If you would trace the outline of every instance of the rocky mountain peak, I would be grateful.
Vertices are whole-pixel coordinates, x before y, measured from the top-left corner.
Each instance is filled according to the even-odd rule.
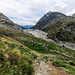
[[[64,16],[65,18],[66,15],[59,12],[52,12],[50,11],[44,15],[36,24],[33,28],[36,29],[40,29],[45,26],[45,25],[49,23],[53,20],[57,19]]]

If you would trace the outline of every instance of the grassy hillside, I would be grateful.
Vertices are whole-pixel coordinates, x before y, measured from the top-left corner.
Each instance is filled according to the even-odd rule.
[[[59,46],[41,39],[33,37],[31,34],[22,32],[23,31],[14,30],[10,28],[12,27],[0,27],[0,73],[4,75],[4,74],[6,75],[11,74],[9,75],[16,74],[20,74],[25,75],[23,74],[31,75],[34,70],[32,64],[37,57],[37,54],[34,53],[34,51],[38,51],[35,53],[39,52],[37,53],[42,53],[42,55],[47,54],[52,54],[53,56],[48,57],[48,58],[41,56],[42,59],[46,59],[48,61],[50,60],[55,61],[63,61],[70,65],[69,62],[75,63],[75,51],[64,47],[63,46]],[[47,59],[49,58],[49,60]]]
[[[10,75],[8,74],[13,75],[25,75],[23,74],[31,75],[34,70],[33,66],[32,65],[34,58],[35,58],[38,56],[32,52],[31,51],[31,50],[22,44],[11,38],[4,36],[2,37],[0,37],[0,74],[3,75]]]
[[[46,41],[35,37],[29,33],[27,33],[23,32],[23,31],[20,27],[16,25],[5,16],[1,13],[0,14],[0,75],[32,75],[32,74],[34,71],[33,63],[36,61],[37,61],[38,65],[42,59],[43,61],[44,59],[45,63],[49,61],[51,61],[52,62],[54,66],[63,67],[67,69],[68,69],[68,73],[75,75],[75,50],[69,49],[63,46],[60,46],[53,43],[49,42]],[[60,31],[60,28],[62,30],[63,26],[66,26],[63,24],[67,24],[67,27],[65,28],[69,28],[69,29],[74,30],[75,27],[72,26],[75,26],[74,23],[73,25],[74,20],[70,20],[73,21],[69,23],[66,21],[65,21],[66,19],[59,21],[59,18],[56,22],[56,24],[53,24],[54,22],[53,23],[52,21],[52,25],[48,24],[43,30],[44,30],[49,33],[55,34],[55,32],[56,30],[58,34]],[[55,14],[56,17],[60,17],[60,15],[58,16]],[[49,26],[52,26],[48,29],[45,29],[49,27]],[[49,13],[46,15],[46,19]],[[60,13],[62,17],[64,15]],[[71,38],[72,36],[75,40],[75,38],[71,35]],[[51,28],[51,31],[48,30]],[[69,20],[71,19],[67,19]],[[61,23],[61,27],[60,25]],[[70,28],[68,27],[70,26]],[[59,28],[57,28],[58,26]],[[60,32],[64,32],[62,31]],[[73,34],[75,34],[74,32]],[[53,17],[52,18],[53,20]]]

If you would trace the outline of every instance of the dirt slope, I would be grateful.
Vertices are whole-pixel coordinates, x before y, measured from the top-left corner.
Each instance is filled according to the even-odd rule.
[[[68,74],[64,71],[68,71],[68,69],[65,69],[65,68],[52,65],[52,61],[49,61],[47,62],[44,60],[39,56],[37,61],[36,59],[35,62],[33,64],[34,68],[34,72],[33,75],[70,75],[72,74]],[[39,61],[38,62],[38,60],[39,60]]]

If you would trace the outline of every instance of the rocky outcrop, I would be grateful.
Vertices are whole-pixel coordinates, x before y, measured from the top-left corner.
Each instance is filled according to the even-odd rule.
[[[5,25],[9,25],[8,26],[13,28],[11,29],[17,29],[22,31],[22,28],[20,27],[12,21],[2,13],[0,13],[0,23]]]
[[[75,22],[74,21],[75,19],[74,20],[70,19],[70,21],[67,20],[65,22],[63,22],[59,20],[59,22],[61,22],[61,23],[55,23],[55,25],[50,25],[48,26],[49,27],[44,29],[45,30],[46,29],[47,32],[48,32],[48,37],[54,40],[57,41],[59,40],[59,41],[66,41],[67,42],[75,43]],[[67,21],[68,21],[68,22]],[[56,25],[56,26],[55,26]]]
[[[75,17],[75,13],[71,16]]]

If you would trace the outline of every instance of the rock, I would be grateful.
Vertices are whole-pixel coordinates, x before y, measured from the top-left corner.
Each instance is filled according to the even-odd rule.
[[[42,75],[39,71],[36,75]]]
[[[35,63],[38,65],[40,63]]]
[[[48,68],[48,65],[46,65],[46,68]]]
[[[13,28],[11,29],[16,29],[22,31],[23,31],[21,27],[16,24],[12,21],[6,16],[2,13],[0,13],[0,23],[6,25],[10,25],[8,26]]]
[[[52,71],[51,67],[50,69],[49,67],[49,71]]]

